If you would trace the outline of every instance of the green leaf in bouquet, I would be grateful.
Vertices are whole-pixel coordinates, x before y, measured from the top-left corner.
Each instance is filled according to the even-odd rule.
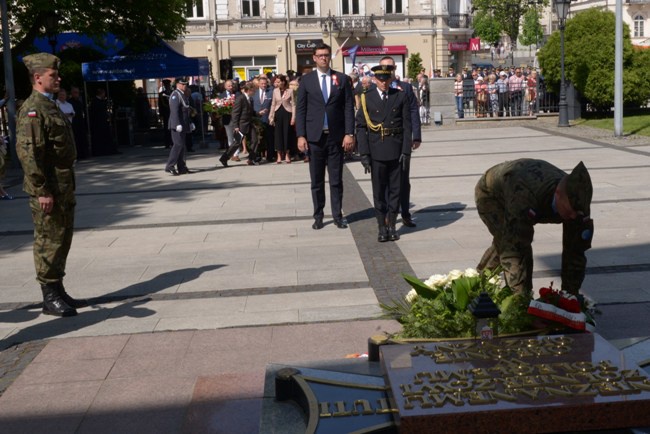
[[[454,304],[457,310],[462,311],[466,309],[470,301],[470,295],[472,292],[476,292],[474,286],[476,286],[476,279],[471,278],[467,277],[461,277],[454,280],[451,285],[454,298]]]
[[[404,278],[406,282],[410,284],[420,297],[431,299],[435,299],[438,295],[436,291],[431,288],[415,277],[402,273],[402,277]]]

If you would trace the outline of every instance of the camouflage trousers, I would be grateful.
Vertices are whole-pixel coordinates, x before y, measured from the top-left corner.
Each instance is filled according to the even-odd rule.
[[[530,243],[522,242],[514,246],[504,242],[505,232],[512,226],[506,220],[505,211],[505,204],[503,200],[493,195],[485,175],[477,183],[475,190],[475,201],[479,215],[493,237],[492,243],[483,255],[476,269],[480,271],[487,269],[492,271],[500,264],[503,268],[506,284],[515,291],[521,293],[528,293],[532,291],[533,253]]]
[[[34,239],[33,252],[37,281],[42,284],[54,283],[62,280],[65,274],[66,263],[72,240],[73,235],[75,200],[71,199],[65,200],[61,198],[55,198],[54,205],[51,213],[47,214],[41,210],[37,197],[30,197],[30,205],[34,226]]]

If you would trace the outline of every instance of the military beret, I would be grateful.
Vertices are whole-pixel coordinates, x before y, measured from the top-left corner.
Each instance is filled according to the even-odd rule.
[[[182,84],[187,85],[188,83],[188,79],[185,77],[178,77],[174,79],[177,84]]]
[[[590,204],[592,199],[593,189],[590,176],[583,162],[580,162],[567,177],[566,188],[567,195],[573,209],[577,212],[582,212],[586,216],[590,215]]]
[[[395,69],[395,66],[391,65],[377,65],[373,67],[372,66],[371,70],[378,79],[383,80],[388,79],[392,77],[392,74]]]
[[[163,78],[162,83],[167,84],[171,84],[171,80],[169,79],[164,79]]]
[[[24,56],[23,61],[29,71],[33,71],[39,69],[53,69],[58,70],[60,62],[59,58],[51,54],[42,52]]]

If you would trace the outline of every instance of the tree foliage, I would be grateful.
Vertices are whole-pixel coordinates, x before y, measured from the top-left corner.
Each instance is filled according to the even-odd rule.
[[[539,0],[535,1],[525,0],[473,0],[473,7],[480,12],[484,12],[492,15],[494,19],[499,25],[503,32],[508,35],[514,47],[518,39],[521,19],[529,10],[541,8],[547,5],[549,0]]]
[[[500,41],[502,30],[500,23],[494,18],[492,14],[486,11],[478,11],[473,19],[474,34],[481,39],[481,41],[492,45],[497,43]]]
[[[415,80],[418,74],[423,67],[423,66],[421,57],[419,53],[413,53],[409,58],[407,62],[407,76],[412,79]]]
[[[538,42],[542,40],[543,36],[543,30],[540,21],[540,15],[538,9],[531,9],[526,12],[523,18],[522,31],[518,41],[524,46],[537,45]]]
[[[58,22],[56,33],[74,31],[98,38],[110,32],[134,48],[150,46],[159,37],[170,40],[184,34],[186,21],[184,12],[194,0],[7,0],[9,23],[12,46],[12,52],[19,54],[27,52],[36,37],[46,36],[46,25],[48,17],[55,16]]]
[[[579,13],[567,21],[565,32],[565,76],[585,98],[598,108],[608,108],[613,105],[614,97],[615,45],[615,13],[592,8]],[[645,78],[650,64],[650,54],[633,50],[628,26],[624,24],[623,35],[623,80],[624,84],[623,95],[624,102],[629,105],[639,105],[650,99],[650,82]],[[561,80],[560,53],[560,33],[554,32],[539,53],[539,59],[547,85],[558,88]]]

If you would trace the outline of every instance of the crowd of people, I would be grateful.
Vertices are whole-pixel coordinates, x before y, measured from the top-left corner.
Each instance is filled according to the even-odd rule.
[[[543,77],[538,71],[530,67],[524,68],[512,66],[508,68],[473,68],[470,73],[469,68],[464,68],[462,73],[455,74],[454,94],[458,119],[464,118],[466,109],[473,109],[476,118],[493,117],[520,116],[533,116],[538,107],[539,95],[538,89],[543,83]]]

